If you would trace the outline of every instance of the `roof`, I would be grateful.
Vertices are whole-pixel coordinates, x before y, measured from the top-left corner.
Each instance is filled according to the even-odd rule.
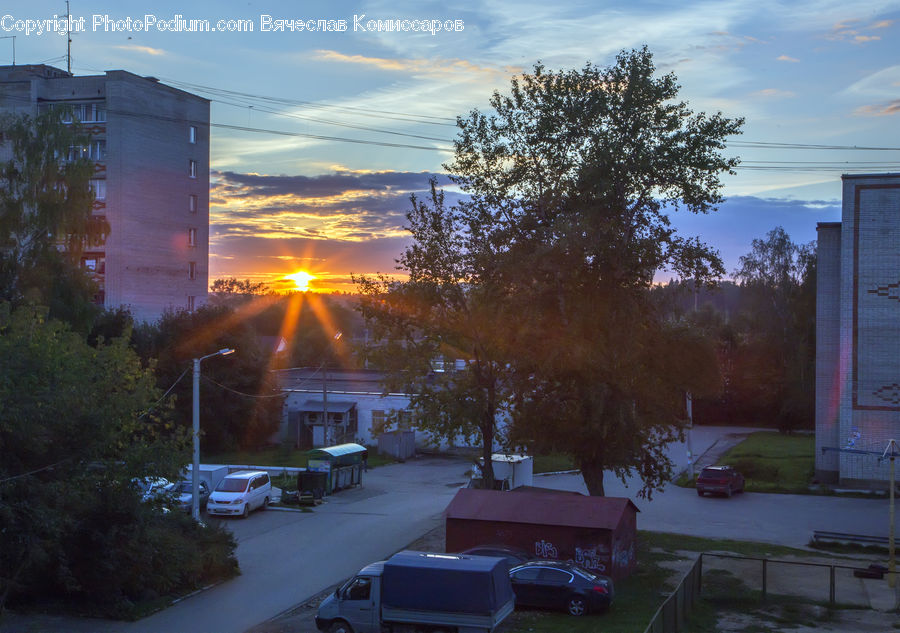
[[[368,450],[364,447],[355,443],[348,443],[329,447],[313,449],[307,453],[309,454],[320,453],[325,453],[335,457],[350,454],[366,451]]]
[[[639,512],[638,508],[627,498],[583,496],[564,492],[553,494],[548,492],[520,491],[515,493],[480,489],[460,489],[448,506],[446,512],[447,519],[473,520],[602,529],[614,530],[619,524],[623,515],[628,511]]]
[[[327,404],[327,409],[329,413],[346,413],[353,409],[356,405],[356,402],[340,401],[331,401],[329,400]],[[323,401],[307,400],[302,406],[301,410],[311,412],[322,412],[323,408]]]

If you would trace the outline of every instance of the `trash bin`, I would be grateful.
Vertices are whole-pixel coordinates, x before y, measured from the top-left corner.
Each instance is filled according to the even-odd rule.
[[[323,489],[325,494],[330,494],[340,489],[362,484],[363,463],[368,454],[367,449],[359,444],[348,443],[335,446],[316,449],[307,452],[308,461],[307,468],[307,473],[315,473],[324,477]]]

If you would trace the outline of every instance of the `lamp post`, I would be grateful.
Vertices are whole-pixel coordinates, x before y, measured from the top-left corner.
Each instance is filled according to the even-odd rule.
[[[229,348],[223,348],[217,352],[198,358],[193,358],[193,410],[192,414],[193,430],[193,451],[192,474],[192,515],[193,519],[199,521],[200,516],[199,509],[199,392],[200,365],[201,361],[219,355],[223,356],[231,354],[236,350]]]
[[[323,440],[324,446],[329,446],[329,437],[330,427],[327,408],[327,358],[323,363],[323,425],[324,423],[323,432],[324,437]],[[338,331],[333,337],[333,341],[338,341],[342,336],[342,331]]]

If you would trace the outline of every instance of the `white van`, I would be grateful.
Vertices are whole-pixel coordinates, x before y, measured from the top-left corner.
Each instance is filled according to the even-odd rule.
[[[208,515],[239,515],[246,518],[253,509],[260,508],[265,509],[271,498],[272,485],[268,473],[261,471],[240,471],[226,475],[219,483],[208,499],[207,511]]]

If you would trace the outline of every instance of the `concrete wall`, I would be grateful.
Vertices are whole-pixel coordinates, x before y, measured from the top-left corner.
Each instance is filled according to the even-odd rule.
[[[900,435],[900,295],[900,174],[891,175],[844,176],[841,243],[840,408],[839,439],[842,447],[874,453],[884,451],[889,439]],[[888,463],[878,461],[875,455],[841,452],[840,457],[840,481],[842,485],[853,486],[887,481]]]
[[[816,316],[816,385],[815,408],[816,437],[815,454],[815,477],[823,483],[837,483],[839,475],[839,455],[836,451],[823,453],[822,448],[836,448],[842,445],[839,434],[840,372],[841,224],[839,223],[820,223],[817,228],[817,293]]]

